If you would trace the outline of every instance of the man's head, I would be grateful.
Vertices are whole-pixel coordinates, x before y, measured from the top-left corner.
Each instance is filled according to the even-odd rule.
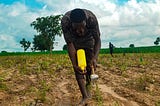
[[[85,32],[86,22],[86,17],[85,12],[81,9],[75,9],[71,11],[70,18],[72,23],[72,27],[74,31],[75,31],[78,36],[83,36]]]

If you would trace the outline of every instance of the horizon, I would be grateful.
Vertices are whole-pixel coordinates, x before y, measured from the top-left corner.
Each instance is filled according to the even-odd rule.
[[[36,53],[45,52],[46,53],[51,51],[45,51],[47,50],[43,51],[38,50],[34,51],[29,50],[31,51],[25,51],[21,50],[23,51],[0,51],[0,54],[3,53],[1,54],[6,53]],[[156,45],[152,46],[141,46],[135,47],[137,46],[133,47],[128,47],[130,46],[126,47],[115,47],[115,49],[127,49],[134,48],[132,49],[139,48],[149,48],[156,47],[160,47],[160,45]],[[62,49],[60,50],[54,50],[53,48],[52,52],[61,52],[66,51]],[[110,47],[106,48],[100,48],[100,50],[108,50],[109,48]],[[159,52],[158,51],[158,53],[159,53]]]

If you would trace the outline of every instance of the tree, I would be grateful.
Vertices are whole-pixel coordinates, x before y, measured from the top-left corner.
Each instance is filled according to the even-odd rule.
[[[160,43],[157,41],[155,41],[154,44],[157,45]]]
[[[60,22],[62,15],[58,15],[52,16],[52,15],[50,16],[37,18],[36,20],[31,23],[31,26],[33,26],[33,28],[37,31],[39,35],[33,36],[36,37],[32,40],[37,40],[33,42],[35,48],[33,49],[38,50],[48,50],[48,48],[51,52],[53,48],[54,49],[53,45],[55,40],[55,37],[56,35],[61,36],[62,32]]]
[[[157,41],[160,42],[160,37],[157,37]]]
[[[134,44],[130,44],[129,46],[130,48],[134,48],[135,47]]]
[[[7,53],[7,51],[1,51],[1,53]]]
[[[43,35],[39,34],[41,35],[35,35],[33,39],[33,48],[32,48],[34,52],[35,50],[46,51],[44,50],[50,51],[50,46],[48,42],[51,42],[49,38],[46,37],[48,36]]]
[[[26,41],[24,37],[20,42],[22,48],[23,47],[24,48],[24,52],[30,47],[31,43],[30,41]]]
[[[68,50],[67,45],[66,43],[63,47],[63,50]]]
[[[157,37],[156,41],[153,43],[156,45],[158,45],[160,41],[160,37]]]

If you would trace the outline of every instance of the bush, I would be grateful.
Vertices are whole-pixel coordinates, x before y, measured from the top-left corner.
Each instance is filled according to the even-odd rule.
[[[7,53],[7,51],[1,51],[1,53]]]

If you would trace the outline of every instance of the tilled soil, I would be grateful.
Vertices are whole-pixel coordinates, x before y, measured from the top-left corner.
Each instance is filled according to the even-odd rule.
[[[81,99],[81,95],[75,78],[73,70],[71,66],[67,67],[58,67],[54,72],[50,71],[50,72],[44,70],[40,72],[36,73],[32,72],[32,74],[29,73],[25,74],[19,73],[21,72],[16,67],[5,68],[7,67],[0,67],[0,96],[0,106],[77,106]],[[87,106],[160,106],[160,70],[159,66],[160,64],[160,60],[153,60],[153,64],[147,66],[142,64],[141,66],[138,65],[127,67],[126,71],[122,73],[118,67],[112,66],[109,67],[105,65],[99,64],[98,65],[96,73],[99,75],[99,79],[93,84],[91,89],[92,97]]]

